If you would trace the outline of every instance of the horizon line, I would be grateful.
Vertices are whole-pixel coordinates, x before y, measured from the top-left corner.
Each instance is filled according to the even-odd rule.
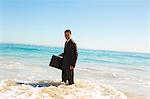
[[[119,50],[105,49],[96,49],[88,48],[84,48],[81,47],[77,49],[90,50],[103,51],[107,51],[120,52],[134,53],[148,54],[150,54],[149,50],[148,52],[140,51],[133,51]],[[38,46],[39,46],[43,47],[41,46],[46,47],[54,47],[63,48],[63,46],[58,46],[43,44],[38,44],[24,43],[20,43],[16,42],[18,43],[14,42],[0,42],[0,44],[12,44],[25,45]]]

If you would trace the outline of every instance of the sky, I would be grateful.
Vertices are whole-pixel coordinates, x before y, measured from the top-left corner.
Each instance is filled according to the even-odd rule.
[[[72,37],[77,44],[78,48],[92,49],[107,50],[126,51],[141,52],[150,52],[150,31],[149,27],[150,19],[149,21],[150,4],[149,0],[0,0],[0,43],[17,43],[42,45],[55,46],[63,47],[65,42],[64,33],[65,29],[70,29],[72,32]]]

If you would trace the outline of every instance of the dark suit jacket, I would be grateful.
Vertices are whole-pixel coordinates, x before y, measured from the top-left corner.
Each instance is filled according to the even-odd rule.
[[[71,38],[67,44],[67,41],[65,42],[64,53],[60,54],[62,55],[59,55],[63,57],[62,68],[63,69],[69,69],[71,64],[74,68],[77,60],[78,55],[76,43],[75,43]]]

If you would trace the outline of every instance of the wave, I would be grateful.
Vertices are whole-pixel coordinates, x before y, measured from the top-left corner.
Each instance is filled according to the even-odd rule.
[[[112,87],[113,86],[102,84],[96,84],[92,82],[85,80],[76,80],[74,85],[66,85],[58,80],[48,80],[30,81],[25,81],[9,79],[7,80],[2,80],[0,84],[0,98],[3,99],[8,98],[8,97],[12,99],[51,99],[127,99],[127,97],[121,92]]]

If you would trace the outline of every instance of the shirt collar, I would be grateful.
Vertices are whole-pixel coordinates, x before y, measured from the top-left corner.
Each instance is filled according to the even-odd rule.
[[[66,42],[68,43],[70,40],[69,38]]]

